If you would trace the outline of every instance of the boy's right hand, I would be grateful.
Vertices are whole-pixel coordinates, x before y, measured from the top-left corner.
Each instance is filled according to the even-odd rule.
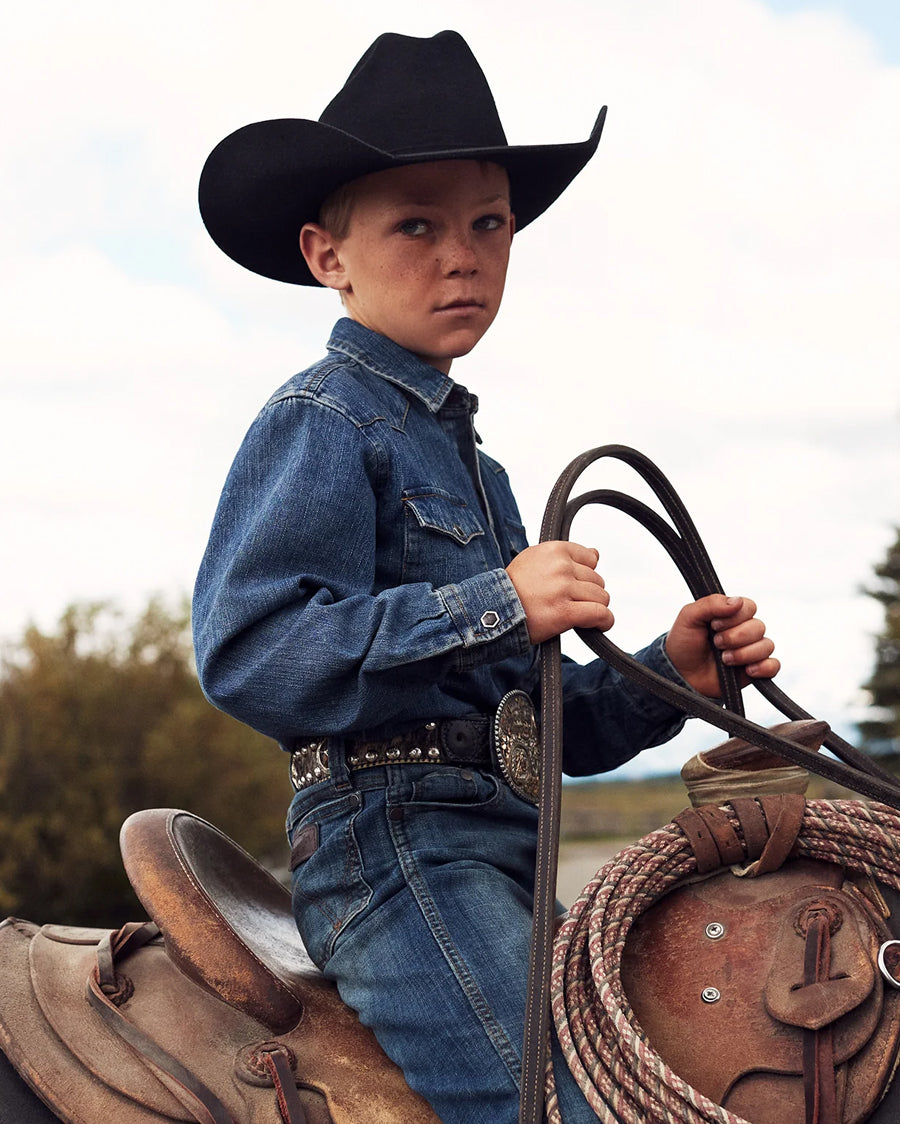
[[[604,632],[613,626],[614,618],[608,607],[610,599],[602,577],[595,571],[600,557],[598,551],[569,541],[550,541],[528,547],[514,558],[506,568],[525,611],[529,638],[534,645],[575,627],[597,628]]]

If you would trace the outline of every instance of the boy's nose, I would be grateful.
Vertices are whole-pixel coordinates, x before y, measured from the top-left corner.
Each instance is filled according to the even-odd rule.
[[[442,246],[441,263],[445,274],[449,276],[474,273],[477,269],[477,257],[472,246],[468,233],[464,234],[449,235]]]

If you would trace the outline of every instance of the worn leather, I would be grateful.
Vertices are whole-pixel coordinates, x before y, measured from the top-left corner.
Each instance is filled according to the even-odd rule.
[[[101,1017],[85,996],[100,955],[110,959],[108,932],[6,919],[0,930],[0,1046],[29,1085],[66,1124],[157,1124],[161,1121],[232,1121],[236,1124],[284,1124],[275,1087],[260,1059],[273,1052],[283,1085],[292,1059],[305,1124],[439,1124],[428,1104],[409,1089],[399,1069],[386,1058],[373,1035],[341,1001],[335,987],[310,963],[292,923],[289,893],[221,833],[188,813],[141,814],[123,830],[123,847],[135,886],[163,935],[129,943],[134,925],[114,935],[111,957],[117,992],[113,1021]],[[211,1091],[212,1115],[186,1093],[179,1071],[190,1073],[188,1085]]]
[[[320,975],[299,940],[287,890],[234,842],[209,823],[189,813],[170,809],[149,809],[130,816],[121,828],[120,843],[125,869],[143,906],[162,931],[167,953],[175,965],[194,982],[276,1032],[296,1024],[302,1012],[301,996],[304,982]]]
[[[818,1120],[834,1119],[850,1124],[865,1120],[877,1104],[893,1070],[900,1041],[900,992],[884,986],[874,966],[878,948],[889,932],[879,914],[880,898],[845,880],[838,865],[791,859],[782,869],[758,878],[740,878],[727,869],[677,888],[636,921],[627,939],[622,962],[622,982],[636,1017],[654,1049],[678,1075],[714,1101],[755,1124],[777,1124],[805,1120],[804,1050],[823,1097],[835,1096],[834,1117],[822,1103]],[[811,917],[825,917],[827,948],[807,940]],[[710,922],[724,927],[724,936],[712,940],[706,933]],[[712,986],[721,993],[717,1002],[703,1002],[702,993]],[[809,946],[813,948],[812,965],[807,963]]]
[[[690,516],[669,481],[649,459],[628,446],[608,445],[587,451],[569,463],[552,488],[541,527],[541,541],[567,540],[574,516],[587,505],[602,504],[623,511],[651,532],[675,562],[695,598],[724,590]],[[537,1124],[543,1117],[545,1060],[549,1018],[548,1003],[558,849],[562,747],[560,647],[556,637],[541,645],[542,728],[541,733],[541,775],[534,920],[528,980],[519,1124]],[[576,629],[580,637],[595,654],[630,680],[689,715],[699,717],[778,759],[822,775],[870,798],[900,809],[900,785],[884,768],[831,731],[821,740],[840,760],[818,755],[805,745],[746,720],[736,670],[719,662],[719,677],[724,707],[645,668],[596,629]],[[621,461],[636,471],[651,488],[671,523],[636,498],[611,489],[595,489],[570,499],[577,480],[588,467],[607,457]],[[781,713],[794,720],[810,721],[810,716],[768,680],[755,680],[752,685]]]
[[[783,759],[755,747],[742,738],[731,738],[711,751],[701,752],[689,759],[680,771],[693,807],[722,803],[736,798],[775,793],[793,793],[804,795],[809,787],[809,772],[798,765],[785,763]],[[776,724],[771,732],[812,749],[819,749],[830,728],[824,722],[801,720]]]

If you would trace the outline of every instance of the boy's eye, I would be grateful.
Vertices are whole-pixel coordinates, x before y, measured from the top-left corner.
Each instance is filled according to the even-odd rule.
[[[428,228],[428,223],[423,219],[414,218],[402,221],[397,228],[402,234],[410,236],[419,236],[425,234]]]
[[[479,217],[473,224],[474,229],[485,231],[494,231],[503,228],[506,224],[507,220],[502,215],[496,214],[490,214]]]

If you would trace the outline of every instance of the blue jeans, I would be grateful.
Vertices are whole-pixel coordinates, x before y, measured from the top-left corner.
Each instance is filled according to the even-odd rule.
[[[384,1049],[402,1068],[409,1084],[429,1101],[444,1124],[514,1124],[518,1116],[520,1068],[531,927],[537,812],[493,775],[451,766],[406,765],[363,770],[341,783],[325,782],[295,795],[288,817],[289,837],[294,845],[293,906],[298,928],[312,958],[338,986],[341,996],[373,1030]],[[557,1052],[553,1061],[565,1124],[597,1121]]]

